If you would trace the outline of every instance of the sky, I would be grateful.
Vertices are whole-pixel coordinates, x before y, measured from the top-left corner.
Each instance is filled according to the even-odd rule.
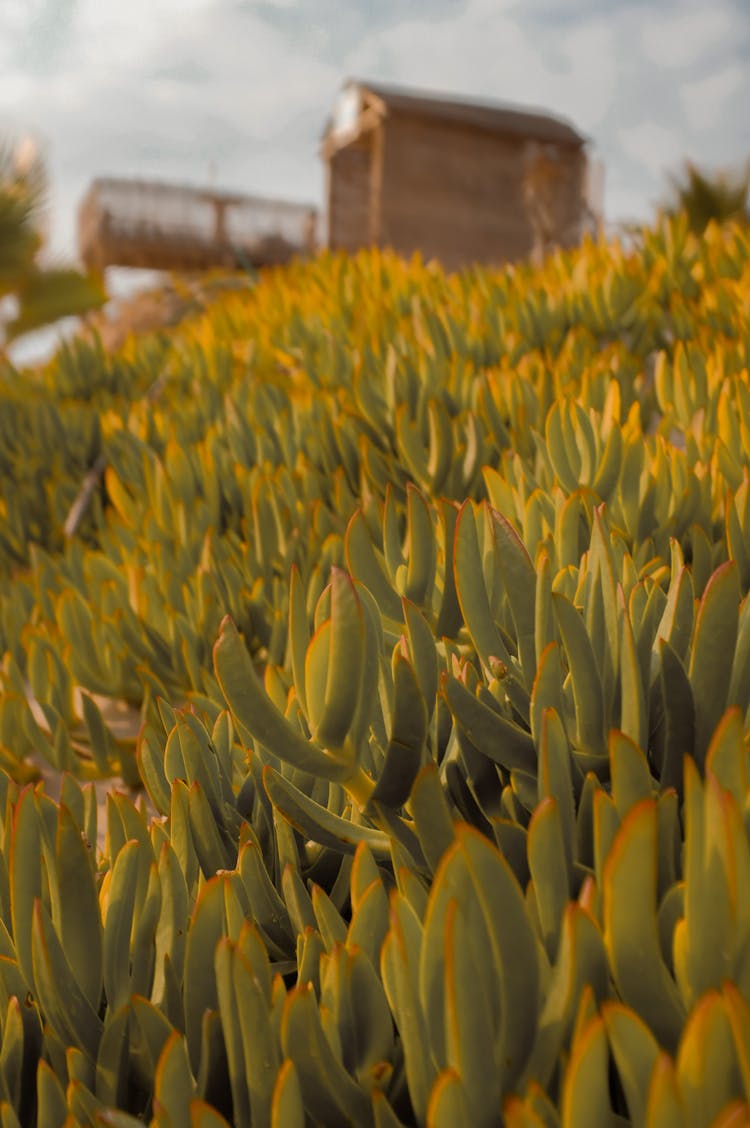
[[[688,156],[705,169],[741,168],[750,155],[750,2],[743,0],[369,0],[0,0],[0,139],[34,138],[45,157],[51,180],[48,244],[57,255],[75,256],[75,211],[90,181],[98,175],[135,176],[225,188],[323,205],[324,177],[319,152],[320,137],[344,80],[351,77],[548,110],[568,119],[590,140],[590,154],[604,164],[604,215],[609,224],[649,218],[668,192],[668,179]]]

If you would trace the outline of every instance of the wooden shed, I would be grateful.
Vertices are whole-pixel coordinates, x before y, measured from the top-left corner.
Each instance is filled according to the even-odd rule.
[[[586,139],[569,123],[551,115],[508,106],[461,101],[353,80],[346,83],[323,136],[322,154],[327,167],[328,246],[349,251],[365,245],[389,246],[406,256],[417,250],[453,269],[472,262],[498,263],[544,253],[555,245],[574,245],[595,221],[588,195]]]
[[[315,247],[316,210],[305,204],[136,179],[100,178],[92,183],[78,210],[78,244],[80,257],[88,268],[102,269],[110,265],[141,267],[165,270],[198,270],[213,267],[258,267],[286,262],[295,254],[310,253]]]

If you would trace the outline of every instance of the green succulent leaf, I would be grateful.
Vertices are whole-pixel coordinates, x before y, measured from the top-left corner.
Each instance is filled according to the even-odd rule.
[[[199,1099],[193,1099],[190,1103],[190,1128],[230,1128],[228,1121],[211,1105],[204,1101]]]
[[[453,817],[440,782],[436,766],[428,763],[419,771],[411,793],[410,806],[419,840],[426,859],[431,869],[435,872],[443,855],[455,841],[455,829]]]
[[[459,511],[456,504],[444,498],[439,498],[437,502],[440,516],[442,571],[443,590],[435,628],[435,637],[439,639],[445,637],[454,638],[462,625],[462,614],[456,587],[452,553],[455,537],[455,529]]]
[[[351,765],[348,759],[341,759],[327,754],[305,739],[300,733],[274,706],[262,688],[245,647],[234,624],[227,618],[223,621],[218,641],[214,647],[214,661],[215,673],[233,716],[243,731],[266,747],[281,759],[306,772],[334,780],[342,780],[351,773]]]
[[[103,981],[109,1007],[115,1012],[126,1004],[131,992],[130,961],[130,944],[136,895],[141,848],[136,840],[130,840],[119,851],[113,867],[108,890],[106,913],[104,920],[102,955],[103,961]]]
[[[526,684],[530,691],[536,672],[535,626],[536,576],[533,564],[523,543],[511,524],[501,513],[491,510],[498,565],[502,576],[516,630],[519,657]]]
[[[404,620],[411,658],[421,694],[427,709],[427,721],[431,718],[434,710],[438,684],[438,660],[433,633],[426,620],[415,604],[403,599]]]
[[[676,1061],[677,1081],[685,1108],[689,1110],[689,1123],[714,1123],[732,1099],[737,1097],[736,1078],[737,1063],[732,1030],[723,998],[718,992],[710,991],[699,1000],[689,1016],[681,1039]]]
[[[434,581],[436,562],[436,547],[433,521],[429,506],[421,492],[411,484],[407,482],[407,541],[408,559],[405,584],[403,595],[418,606],[422,606],[428,603]]]
[[[447,1128],[457,1124],[480,1123],[472,1120],[472,1109],[466,1097],[464,1087],[459,1074],[454,1069],[446,1068],[438,1075],[431,1092],[426,1121],[437,1128]],[[496,1113],[491,1107],[487,1109],[489,1115],[496,1117]]]
[[[425,935],[432,938],[430,943],[425,942],[423,962],[420,977],[422,999],[432,999],[433,984],[441,974],[435,960],[442,947],[435,938],[444,934],[450,904],[454,901],[472,929],[475,956],[482,961],[474,967],[484,967],[483,975],[492,988],[488,994],[493,1018],[495,1065],[500,1091],[505,1091],[519,1075],[533,1046],[539,983],[539,966],[536,941],[526,912],[522,894],[508,864],[499,852],[474,828],[459,824],[456,828],[456,841],[443,857],[434,880],[425,921]],[[431,1024],[437,1022],[437,1015],[430,1014]]]
[[[140,777],[157,811],[163,815],[168,813],[170,806],[170,793],[169,784],[164,769],[163,755],[158,738],[154,730],[147,724],[140,730],[136,748],[136,758]]]
[[[748,774],[748,756],[743,737],[743,717],[739,708],[730,708],[726,712],[715,730],[706,759],[706,771],[714,776],[725,790],[729,791],[740,809],[744,804],[749,785]]]
[[[269,1000],[239,948],[226,939],[219,942],[215,956],[215,969],[219,1006],[230,1075],[234,1120],[239,1123],[270,1122],[272,1098],[280,1061],[280,1054],[271,1018]]]
[[[56,880],[60,917],[59,923],[60,939],[75,978],[92,1008],[98,1012],[101,999],[102,985],[102,931],[96,885],[90,865],[89,854],[79,827],[66,807],[62,804],[59,809],[56,849]]]
[[[330,635],[327,658],[324,700],[316,707],[317,719],[314,734],[316,741],[325,748],[335,750],[342,747],[358,708],[362,687],[362,676],[365,657],[365,628],[362,608],[353,582],[345,572],[335,567],[332,571]]]
[[[626,734],[617,730],[611,730],[609,736],[609,751],[611,768],[612,796],[620,819],[624,818],[630,809],[643,799],[651,798],[653,791],[653,782],[645,756],[638,744]]]
[[[316,924],[327,949],[330,953],[335,947],[343,944],[346,940],[347,930],[345,921],[328,896],[320,886],[314,885],[311,892],[311,901]]]
[[[696,738],[694,697],[689,679],[680,659],[665,639],[659,642],[659,675],[660,709],[656,713],[657,722],[653,736],[655,746],[658,752],[658,764],[659,776],[662,787],[674,786],[681,794],[683,776],[682,769],[683,757],[693,752]]]
[[[369,956],[374,967],[379,967],[381,948],[388,930],[388,897],[382,882],[377,878],[367,888],[358,900],[353,912],[346,939],[347,944],[350,948],[356,946]]]
[[[651,1077],[659,1055],[659,1044],[645,1023],[632,1011],[618,1002],[612,1001],[603,1004],[602,1011],[609,1043],[625,1094],[630,1120],[635,1125],[646,1125],[646,1105]]]
[[[389,849],[389,838],[381,831],[339,816],[317,803],[268,765],[263,772],[264,786],[272,803],[295,829],[322,845],[347,853],[353,853],[360,842],[365,841],[376,855],[384,857]]]
[[[531,735],[519,725],[503,716],[498,710],[487,705],[472,693],[456,678],[446,673],[441,676],[441,691],[462,732],[467,736],[473,746],[491,761],[509,770],[516,768],[531,774],[535,773],[537,755]]]
[[[559,944],[561,925],[565,906],[570,896],[572,871],[566,865],[566,852],[560,811],[555,797],[548,797],[541,800],[533,813],[528,830],[528,860],[541,927],[543,942],[551,964],[554,960]]]
[[[223,825],[217,821],[211,809],[210,803],[200,783],[196,780],[190,786],[188,792],[188,813],[192,839],[201,869],[206,879],[214,875],[218,870],[231,867],[235,861],[234,847]]]
[[[661,1052],[658,1058],[652,1074],[646,1109],[646,1122],[649,1126],[653,1124],[656,1128],[667,1128],[670,1124],[685,1123],[686,1111],[678,1083],[675,1066],[672,1058],[665,1052]]]
[[[37,1067],[37,1122],[38,1128],[54,1128],[63,1123],[67,1114],[67,1105],[64,1089],[53,1069],[47,1062],[40,1058]]]
[[[345,541],[347,566],[351,575],[364,584],[371,593],[382,615],[393,621],[400,622],[401,616],[401,599],[387,578],[385,570],[372,542],[363,513],[359,509],[351,519],[347,528]]]
[[[374,1124],[374,1128],[405,1128],[403,1121],[397,1116],[387,1098],[381,1090],[375,1089],[372,1095]]]
[[[445,950],[445,1057],[462,1082],[463,1097],[471,1122],[477,1124],[491,1124],[497,1119],[492,1109],[499,1105],[501,1079],[497,1073],[495,1056],[496,1048],[493,1008],[487,994],[483,977],[477,974],[473,956],[477,955],[478,939],[471,920],[465,917],[456,900],[447,905],[444,936]],[[430,938],[429,925],[425,934]]]
[[[572,1047],[563,1082],[561,1128],[574,1128],[582,1124],[613,1125],[614,1120],[609,1098],[608,1071],[608,1049],[604,1022],[602,1018],[596,1017],[582,1030]]]
[[[554,708],[545,708],[542,713],[539,743],[538,794],[539,802],[546,797],[554,797],[561,821],[566,869],[570,874],[576,855],[576,822],[575,791],[573,783],[573,770],[568,742],[560,716]]]
[[[406,1074],[411,1102],[418,1120],[424,1121],[430,1092],[436,1073],[433,1057],[424,1051],[431,1043],[430,1032],[422,1007],[418,981],[423,932],[422,925],[409,903],[395,891],[390,899],[390,928],[381,952],[381,971],[384,988],[403,1044]]]
[[[304,588],[298,567],[294,565],[291,569],[289,603],[289,640],[290,662],[296,693],[303,711],[307,715],[305,676],[305,655],[310,640]]]
[[[288,898],[284,884],[284,877],[288,871],[298,876],[290,863],[285,867],[282,879],[283,899],[267,871],[259,842],[253,833],[241,846],[237,865],[248,899],[253,920],[263,930],[264,936],[284,954],[293,946],[294,935],[290,923],[291,910],[287,912]],[[305,924],[315,925],[310,913],[310,919],[302,924],[300,931],[304,931]]]
[[[95,1061],[103,1029],[101,1020],[82,992],[71,970],[48,913],[41,901],[37,900],[34,905],[32,924],[32,958],[35,989],[43,1012],[60,1037],[68,1044],[75,1045]]]
[[[367,1096],[346,1071],[333,1052],[326,1037],[314,993],[310,985],[300,985],[289,992],[284,1008],[281,1030],[282,1045],[285,1056],[294,1062],[305,1106],[315,1110],[315,1118],[324,1123],[336,1124],[347,1122],[367,1125],[371,1118],[371,1107]]]
[[[587,988],[592,991],[595,1001],[601,1001],[610,992],[610,975],[604,943],[600,928],[589,912],[576,902],[569,901],[564,910],[560,933],[560,942],[547,993],[538,1022],[533,1049],[524,1070],[523,1077],[532,1089],[535,1083],[546,1087],[550,1085],[562,1048],[569,1043],[580,1003]]]
[[[271,1128],[305,1128],[306,1121],[301,1089],[296,1068],[293,1061],[287,1059],[282,1064],[277,1074],[272,1101],[271,1118]]]
[[[196,1076],[200,1066],[203,1015],[207,1012],[218,1010],[217,986],[212,957],[217,945],[225,934],[224,901],[223,886],[220,877],[214,877],[205,883],[197,899],[190,920],[186,944],[183,989],[186,1045],[189,1056],[189,1067]],[[174,1054],[179,1058],[182,1051],[172,1050]]]
[[[656,911],[657,871],[657,816],[655,800],[647,799],[637,804],[626,815],[617,833],[604,869],[604,932],[611,968],[621,997],[646,1023],[662,1046],[675,1051],[684,1019],[684,1008],[675,984],[662,960],[659,942]]]
[[[131,999],[129,1005],[131,1020],[129,1031],[131,1060],[134,1070],[146,1092],[153,1091],[156,1068],[165,1045],[174,1028],[159,1008],[145,998],[135,995]]]
[[[620,650],[619,659],[621,694],[620,730],[640,748],[645,748],[647,741],[647,715],[643,681],[633,631],[622,588],[618,585],[617,594],[619,616]]]
[[[19,966],[29,988],[34,985],[31,937],[35,901],[42,896],[42,883],[39,863],[41,851],[41,833],[38,813],[32,788],[28,787],[21,794],[15,808],[12,827],[10,865],[10,893],[13,934]]]
[[[394,666],[394,698],[391,733],[381,774],[370,797],[370,803],[379,803],[397,809],[403,806],[408,799],[415,779],[423,760],[427,731],[428,713],[417,676],[412,665],[401,653],[396,652]]]
[[[461,507],[456,523],[454,545],[454,569],[456,589],[462,614],[484,667],[489,668],[491,659],[496,658],[503,662],[507,667],[511,667],[511,659],[500,632],[493,619],[484,578],[477,531],[475,511],[471,502],[467,501]]]
[[[716,570],[705,588],[697,614],[688,674],[695,704],[696,732],[695,758],[702,764],[715,728],[726,706],[731,679],[738,628],[740,596],[737,564],[729,561]]]
[[[126,1006],[109,1018],[101,1039],[96,1066],[96,1095],[104,1104],[118,1108],[127,1103],[129,1078],[128,1073],[130,1050],[129,1039],[130,1007]]]
[[[178,1126],[190,1124],[190,1103],[195,1089],[194,1080],[190,1070],[185,1039],[178,1031],[174,1031],[167,1040],[160,1056],[155,1075],[154,1098],[154,1108],[155,1118],[158,1128],[178,1128]]]
[[[504,1103],[503,1110],[507,1128],[560,1128],[560,1119],[555,1106],[542,1088],[532,1081],[528,1086],[523,1100],[515,1094],[508,1097]]]
[[[604,716],[602,686],[593,650],[582,619],[573,604],[562,595],[552,594],[553,606],[567,656],[575,705],[577,739],[577,745],[585,751],[595,755],[602,755],[604,741]]]
[[[393,1021],[381,980],[372,962],[362,949],[342,944],[333,947],[321,976],[321,1006],[333,1016],[341,1043],[345,1068],[368,1090],[385,1086],[391,1075],[391,1064],[394,1053],[394,1032]]]

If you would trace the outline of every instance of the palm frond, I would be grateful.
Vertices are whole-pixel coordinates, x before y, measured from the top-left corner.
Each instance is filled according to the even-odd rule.
[[[712,220],[720,224],[733,220],[741,219],[750,220],[748,198],[750,191],[750,161],[743,172],[720,171],[712,174],[701,170],[692,161],[686,161],[682,174],[670,177],[672,192],[672,202],[669,211],[684,211],[687,215],[690,229],[701,234]]]
[[[84,274],[72,268],[57,268],[30,272],[21,286],[16,289],[19,305],[19,314],[5,325],[6,340],[11,341],[24,334],[68,316],[80,316],[102,306],[108,299],[101,280],[94,276]]]

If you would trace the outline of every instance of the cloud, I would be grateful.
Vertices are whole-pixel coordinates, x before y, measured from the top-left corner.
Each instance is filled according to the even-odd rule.
[[[540,28],[526,24],[515,5],[488,0],[472,0],[465,9],[438,18],[397,21],[364,41],[347,58],[349,73],[395,81],[451,93],[547,108],[570,118],[582,129],[592,129],[602,118],[615,95],[617,68],[614,36],[604,20],[597,19],[582,27],[568,28],[553,44]]]
[[[529,41],[516,20],[494,5],[473,3],[468,14],[435,20],[413,19],[395,23],[363,41],[347,58],[349,72],[366,77],[378,76],[383,79],[452,93],[515,100],[539,101],[547,84],[547,73],[541,54]]]
[[[691,82],[684,83],[680,88],[680,97],[689,121],[694,128],[703,130],[710,129],[719,124],[720,118],[728,100],[739,93],[748,83],[748,72],[736,62],[726,68]],[[743,101],[746,113],[748,103],[746,97]]]
[[[620,129],[618,133],[618,139],[625,153],[650,173],[657,175],[678,164],[684,150],[681,140],[674,130],[652,121],[646,121],[641,124]]]
[[[616,98],[621,66],[618,58],[616,32],[611,21],[598,18],[564,31],[556,42],[556,49],[563,62],[563,68],[552,75],[550,85],[556,98],[550,105],[564,104],[566,110],[583,129],[592,130],[604,121]]]
[[[691,10],[682,0],[662,11],[652,9],[642,23],[642,40],[647,60],[661,67],[683,68],[699,61],[708,49],[716,47],[729,38],[736,26],[736,18],[732,7],[720,0],[707,4],[693,5]]]
[[[35,91],[35,83],[31,76],[20,71],[0,68],[0,105],[11,107],[30,103],[33,99]]]
[[[642,186],[635,188],[618,176],[614,182],[608,179],[605,183],[607,206],[605,210],[605,229],[616,230],[622,223],[643,221],[644,215],[644,192]],[[655,191],[652,196],[646,197],[651,208],[655,208],[659,194]]]

